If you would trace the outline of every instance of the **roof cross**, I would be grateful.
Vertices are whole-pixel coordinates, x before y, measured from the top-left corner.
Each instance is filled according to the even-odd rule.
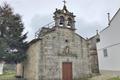
[[[63,1],[64,5],[66,4],[66,0]]]

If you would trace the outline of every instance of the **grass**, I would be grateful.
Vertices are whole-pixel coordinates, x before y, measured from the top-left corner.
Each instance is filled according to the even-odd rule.
[[[0,76],[0,80],[13,80],[15,77],[15,71],[6,71],[1,75]]]
[[[107,80],[120,80],[120,77],[114,77],[110,79]]]

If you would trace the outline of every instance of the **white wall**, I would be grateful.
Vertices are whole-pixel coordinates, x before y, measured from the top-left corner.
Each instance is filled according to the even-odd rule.
[[[116,16],[115,16],[110,24],[110,26],[104,30],[100,32],[100,41],[101,42],[97,43],[98,56],[99,62],[99,66],[100,70],[109,70],[120,71],[120,11],[119,11]],[[105,48],[107,48],[108,56],[106,57],[104,57],[103,50]]]

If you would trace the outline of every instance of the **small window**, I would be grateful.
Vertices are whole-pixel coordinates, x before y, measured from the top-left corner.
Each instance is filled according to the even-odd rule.
[[[104,57],[108,57],[108,54],[107,49],[103,49],[103,51]]]
[[[66,42],[68,42],[67,38],[65,41]]]

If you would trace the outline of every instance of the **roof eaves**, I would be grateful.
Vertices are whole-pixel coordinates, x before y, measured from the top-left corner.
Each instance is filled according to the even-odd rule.
[[[120,11],[120,7],[118,10],[112,18],[109,23],[110,25],[111,23],[119,12]]]
[[[120,10],[120,7],[118,10],[112,18],[109,23],[110,24],[111,24],[111,23],[114,19]],[[107,27],[100,31],[100,33],[104,31],[110,27],[110,25],[108,25]]]

